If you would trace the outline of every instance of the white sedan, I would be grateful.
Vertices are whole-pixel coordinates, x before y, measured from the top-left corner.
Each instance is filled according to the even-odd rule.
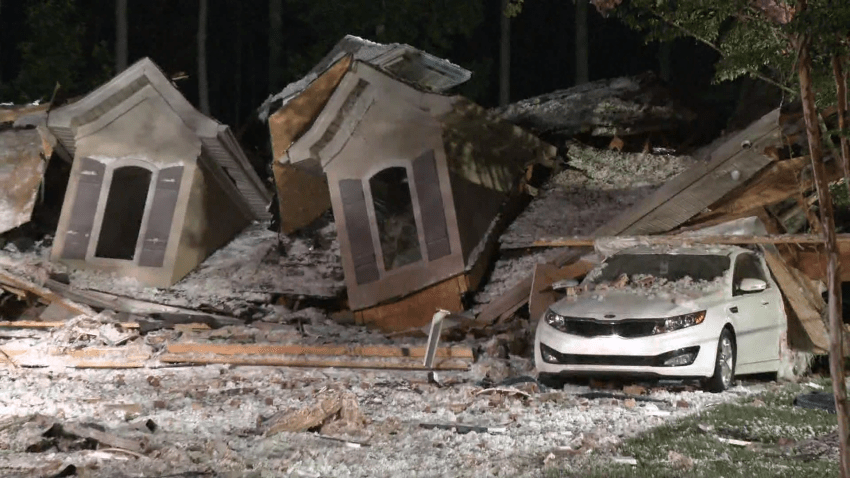
[[[677,248],[637,247],[615,253],[587,275],[581,284],[568,289],[566,297],[552,305],[540,319],[535,338],[534,360],[542,381],[556,382],[567,376],[631,375],[674,378],[700,378],[707,390],[723,391],[733,383],[735,374],[776,372],[779,368],[780,338],[787,324],[781,294],[760,256],[749,250],[732,245]]]

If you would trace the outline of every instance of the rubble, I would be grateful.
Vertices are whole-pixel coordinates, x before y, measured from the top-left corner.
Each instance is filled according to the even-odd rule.
[[[520,101],[496,110],[496,114],[507,120],[526,128],[545,138],[570,138],[581,134],[606,137],[624,137],[648,133],[674,133],[684,128],[697,116],[677,102],[659,79],[651,71],[641,75],[596,81]]]

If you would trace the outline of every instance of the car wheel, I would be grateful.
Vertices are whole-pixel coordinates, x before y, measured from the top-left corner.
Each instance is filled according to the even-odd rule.
[[[721,392],[728,389],[734,383],[734,379],[736,359],[735,343],[733,333],[728,329],[723,329],[719,338],[716,357],[714,372],[713,376],[704,384],[708,391],[715,392]]]
[[[557,374],[547,373],[539,373],[538,378],[538,383],[548,388],[555,389],[562,389],[566,382],[565,378]]]

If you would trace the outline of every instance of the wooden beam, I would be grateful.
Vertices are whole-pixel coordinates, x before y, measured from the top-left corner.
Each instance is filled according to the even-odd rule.
[[[65,308],[76,315],[93,316],[97,314],[90,308],[86,306],[70,300],[30,281],[13,275],[0,269],[0,284],[27,291],[43,299],[48,303],[55,303]]]
[[[768,246],[765,249],[765,260],[791,310],[790,311],[801,324],[813,347],[810,352],[821,354],[826,353],[829,348],[829,334],[823,316],[826,305],[819,293],[813,289],[811,281],[801,273],[788,266],[774,247]],[[792,316],[788,320],[795,320]]]
[[[337,359],[309,358],[302,358],[297,356],[273,355],[209,355],[203,356],[166,353],[159,357],[160,361],[166,363],[213,364],[247,365],[252,366],[322,367],[351,368],[388,369],[419,370],[425,371],[434,370],[468,370],[470,361],[458,359],[447,359],[435,362],[432,367],[426,367],[421,363],[421,359],[386,361],[376,359],[364,360],[360,358],[346,357]]]
[[[426,354],[426,347],[419,346],[415,347],[389,346],[378,345],[372,346],[312,345],[286,344],[282,345],[266,344],[219,344],[197,343],[177,343],[167,345],[167,353],[176,355],[183,354],[213,354],[225,356],[240,355],[285,355],[300,356],[305,355],[328,356],[348,356],[394,358],[412,358],[423,359]],[[453,346],[438,348],[436,357],[447,358],[474,359],[472,349],[468,346]]]
[[[823,236],[812,234],[778,234],[776,235],[720,235],[698,236],[667,235],[647,236],[624,236],[615,238],[625,244],[635,243],[633,245],[667,245],[700,244],[750,245],[763,244],[823,244]],[[531,247],[562,247],[593,246],[597,240],[607,238],[580,236],[575,237],[545,238],[536,240]],[[836,236],[838,242],[850,242],[850,234],[840,234]]]
[[[62,296],[98,309],[105,309],[132,314],[144,315],[157,314],[180,314],[211,318],[221,325],[243,325],[244,321],[229,316],[211,313],[207,313],[190,309],[151,302],[95,290],[82,290],[48,278],[45,284],[47,288]]]

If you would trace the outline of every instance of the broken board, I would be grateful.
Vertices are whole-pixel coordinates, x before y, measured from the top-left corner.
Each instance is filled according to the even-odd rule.
[[[176,363],[252,365],[307,367],[369,368],[388,369],[429,370],[421,363],[426,354],[426,347],[372,346],[304,345],[293,344],[289,345],[262,344],[237,345],[190,343],[169,345],[165,354],[159,357],[163,363]],[[436,361],[431,369],[442,370],[467,370],[474,358],[471,348],[467,346],[440,347],[436,353]]]
[[[593,264],[581,260],[577,262],[560,268],[550,264],[537,264],[533,276],[530,296],[529,299],[529,316],[533,325],[541,317],[548,307],[558,300],[559,294],[550,287],[554,282],[567,279],[575,279],[584,275],[592,269]]]
[[[772,158],[764,153],[765,148],[780,145],[779,109],[776,109],[740,132],[732,136],[711,152],[705,161],[670,180],[648,198],[640,202],[594,232],[595,236],[636,235],[663,233],[676,228],[721,199],[728,193],[740,186],[772,162]]]

